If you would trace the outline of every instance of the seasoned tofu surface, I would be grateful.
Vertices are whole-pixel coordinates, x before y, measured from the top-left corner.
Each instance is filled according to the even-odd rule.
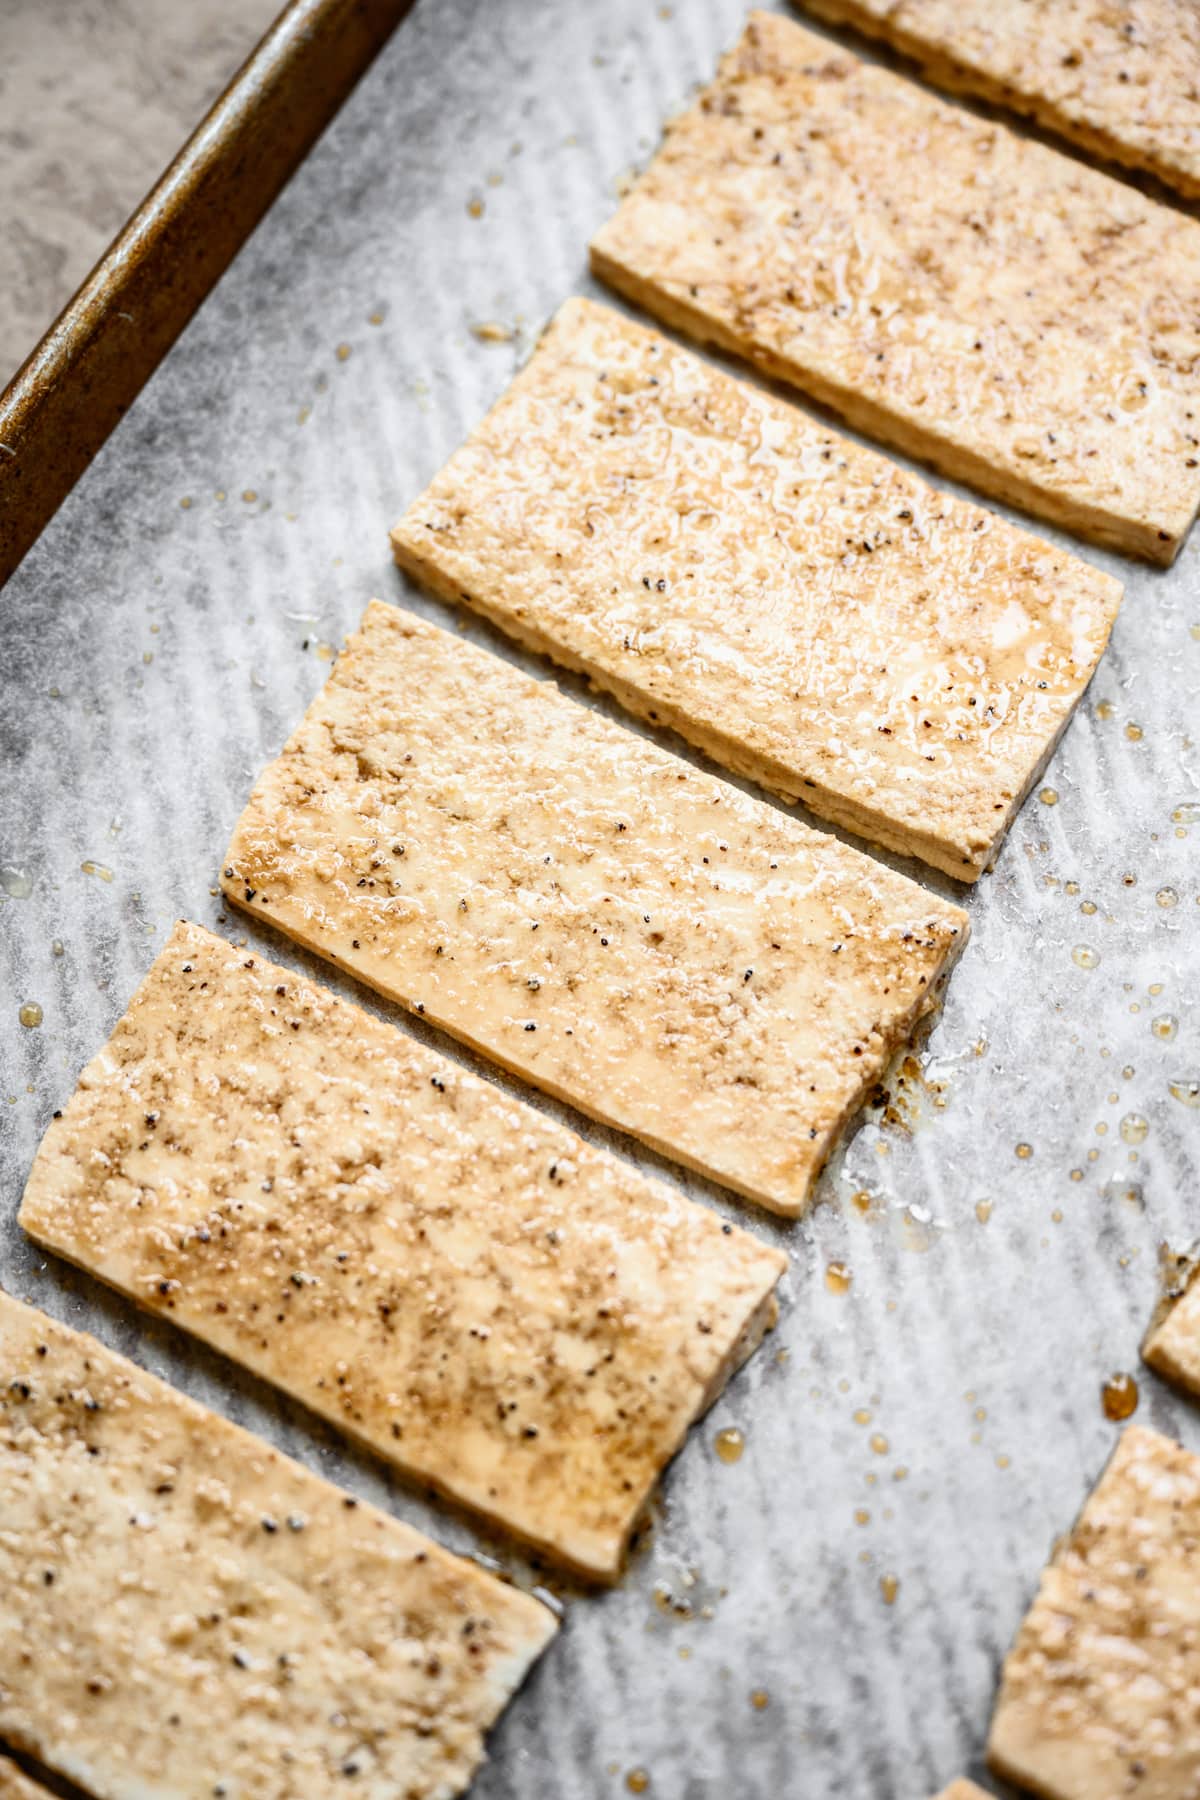
[[[1200,503],[1200,223],[1073,159],[937,98],[778,15],[755,13],[709,89],[669,128],[662,149],[592,245],[594,272],[675,326],[736,353],[804,388],[861,427],[967,482],[1093,539],[1164,563],[1173,559]]]
[[[966,914],[864,856],[697,770],[501,661],[401,611],[373,602],[292,740],[261,778],[228,848],[223,880],[229,898],[549,1091],[780,1213],[799,1213],[838,1134],[924,1011],[966,937]]]
[[[84,1336],[0,1294],[0,1736],[104,1800],[202,1800],[217,1793],[243,1800],[322,1800],[343,1789],[378,1800],[448,1800],[463,1790],[483,1755],[483,1736],[554,1631],[550,1610],[321,1479]]]
[[[1142,1345],[1142,1356],[1157,1372],[1200,1394],[1200,1283],[1195,1279],[1200,1270],[1196,1246],[1187,1254],[1175,1257],[1164,1249],[1163,1256],[1166,1289]]]
[[[0,1800],[49,1800],[48,1791],[30,1778],[12,1761],[0,1754]]]
[[[801,0],[809,11],[832,23],[847,24],[887,40],[895,48],[917,59],[933,81],[1024,112],[1091,152],[1148,172],[1187,195],[1200,195],[1200,11],[1195,0]]]
[[[392,533],[401,566],[450,601],[464,600],[513,635],[602,683],[639,715],[672,726],[723,763],[844,826],[968,881],[982,873],[1068,719],[1102,652],[1120,599],[1120,584],[1076,558],[952,497],[608,308],[574,299],[563,307],[521,375]]]
[[[1200,1716],[1195,1701],[1200,1682],[1200,1459],[1152,1430],[1127,1428],[1076,1524],[1055,1553],[1007,1660],[988,1745],[989,1762],[997,1774],[1048,1800],[1098,1800],[1128,1795],[1140,1800],[1188,1800],[1200,1790]]]
[[[649,1489],[687,1430],[774,1316],[773,1289],[787,1259],[394,1029],[309,981],[189,924],[181,923],[39,1150],[19,1216],[31,1235],[280,1385],[387,1458],[590,1574],[612,1576]]]

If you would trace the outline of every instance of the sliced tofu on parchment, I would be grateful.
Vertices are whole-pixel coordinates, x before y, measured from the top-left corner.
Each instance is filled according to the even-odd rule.
[[[845,24],[884,39],[896,49],[916,59],[932,82],[1026,113],[1088,151],[1149,173],[1188,196],[1200,195],[1200,10],[1193,0],[917,0],[801,0],[810,12],[834,24]]]
[[[673,326],[746,358],[774,377],[793,382],[867,432],[984,491],[1092,539],[1164,564],[1174,558],[1200,504],[1200,222],[1145,197],[1133,187],[940,98],[778,15],[755,12],[712,84],[668,128],[663,147],[590,247],[594,272]]]
[[[599,682],[638,715],[674,728],[719,762],[857,833],[972,882],[989,866],[1018,807],[1038,777],[1101,657],[1122,594],[1119,583],[1080,560],[929,484],[743,380],[736,379],[609,308],[574,299],[564,305],[521,374],[391,534],[400,566],[453,604],[461,599],[515,637]]]
[[[29,1234],[291,1393],[396,1465],[588,1574],[612,1578],[652,1485],[688,1430],[771,1323],[785,1257],[386,1024],[310,981],[190,924],[181,923],[39,1149],[19,1215]]]
[[[380,1799],[447,1800],[463,1791],[483,1756],[483,1737],[556,1629],[549,1609],[331,1485],[87,1337],[0,1293],[0,1736],[104,1800],[193,1800],[216,1793],[266,1800],[321,1800],[344,1790]]]
[[[966,936],[967,914],[869,858],[660,749],[494,657],[402,611],[373,602],[295,734],[260,779],[227,850],[222,886],[231,900],[560,1098],[781,1213],[799,1214],[840,1131],[935,997]]]
[[[1127,1795],[1140,1800],[1188,1800],[1200,1790],[1200,1558],[1200,1459],[1152,1430],[1128,1427],[1076,1522],[1043,1573],[1039,1591],[1006,1660],[988,1747],[989,1764],[997,1774],[1048,1800],[1098,1800]]]

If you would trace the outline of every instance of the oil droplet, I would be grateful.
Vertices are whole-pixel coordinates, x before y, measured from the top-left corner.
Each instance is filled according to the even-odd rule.
[[[43,1021],[43,1010],[39,1003],[33,1002],[26,1002],[20,1007],[18,1016],[22,1026],[32,1029],[41,1025]]]
[[[83,873],[96,876],[106,883],[111,883],[114,878],[113,871],[106,866],[88,859],[81,863],[80,868]]]
[[[1096,904],[1089,900],[1084,900],[1080,906],[1080,911],[1086,915],[1091,916],[1095,914],[1097,910]]]
[[[870,1521],[871,1516],[869,1510],[864,1508],[855,1509],[854,1517],[856,1523],[861,1527],[865,1527]]]
[[[57,958],[63,956],[65,948],[62,940],[55,938],[52,942],[51,947],[52,955]]]
[[[385,314],[382,309],[378,308],[369,315],[368,322],[373,326],[380,326],[384,321]]]
[[[336,350],[336,357],[340,362],[344,362],[348,360],[352,353],[352,349],[349,343],[343,342],[337,345]]]
[[[728,1465],[736,1463],[742,1456],[745,1444],[743,1433],[737,1427],[727,1427],[717,1432],[714,1439],[714,1449],[719,1460]]]
[[[1144,735],[1142,728],[1134,722],[1129,722],[1125,728],[1125,736],[1131,741],[1140,741]]]
[[[33,891],[33,880],[25,869],[8,865],[0,865],[0,888],[10,899],[27,899]]]
[[[898,1577],[890,1573],[881,1576],[879,1586],[884,1603],[889,1606],[894,1605],[900,1589],[900,1583]]]
[[[1114,706],[1112,701],[1106,699],[1099,701],[1095,709],[1097,718],[1106,720],[1112,717],[1114,710]]]
[[[1079,883],[1073,880],[1068,880],[1064,885],[1064,892],[1070,896],[1074,896],[1078,894],[1079,890]]]
[[[485,209],[484,201],[476,195],[468,201],[466,209],[468,216],[475,220],[483,216]]]
[[[770,1699],[768,1691],[761,1688],[753,1689],[749,1697],[751,1706],[758,1711],[763,1711],[768,1707]]]
[[[870,1448],[875,1454],[886,1455],[890,1448],[888,1440],[882,1433],[874,1433],[870,1439]]]
[[[1028,1142],[1019,1142],[1015,1148],[1015,1153],[1018,1158],[1022,1160],[1029,1160],[1033,1154],[1033,1148]]]
[[[1087,970],[1091,970],[1098,966],[1100,959],[1098,953],[1091,947],[1087,945],[1076,945],[1072,951],[1072,959],[1078,967]],[[1085,907],[1090,903],[1085,903]]]
[[[985,1199],[976,1202],[975,1212],[979,1224],[987,1224],[992,1216],[993,1202]]]
[[[1160,908],[1167,909],[1175,907],[1178,903],[1179,897],[1177,891],[1170,887],[1163,887],[1156,892],[1156,902]]]
[[[249,504],[255,502],[258,497],[257,491],[252,489],[245,489],[242,494],[242,498],[244,502]]]
[[[866,1408],[861,1408],[856,1410],[853,1416],[854,1422],[864,1426],[870,1423],[872,1418],[872,1414],[870,1410]]]
[[[1069,1173],[1069,1179],[1073,1182],[1079,1183],[1083,1178],[1083,1171],[1079,1168],[1073,1168]]]
[[[1039,799],[1041,803],[1047,806],[1053,806],[1058,803],[1059,797],[1057,790],[1048,786],[1041,789],[1039,795]]]
[[[1141,1144],[1145,1139],[1149,1130],[1149,1124],[1146,1118],[1140,1114],[1128,1113],[1122,1119],[1119,1127],[1121,1138],[1128,1144]]]
[[[472,325],[471,329],[474,336],[483,343],[502,343],[511,342],[516,334],[512,327],[495,320],[489,320]]]
[[[1138,1384],[1132,1375],[1122,1372],[1111,1375],[1101,1388],[1102,1405],[1105,1417],[1112,1421],[1122,1421],[1128,1419],[1136,1411],[1139,1400]]]
[[[836,1295],[844,1295],[849,1291],[853,1278],[852,1271],[843,1261],[833,1261],[828,1265],[825,1276],[827,1290]]]
[[[1192,1079],[1169,1083],[1169,1091],[1174,1098],[1190,1108],[1200,1108],[1200,1080]]]

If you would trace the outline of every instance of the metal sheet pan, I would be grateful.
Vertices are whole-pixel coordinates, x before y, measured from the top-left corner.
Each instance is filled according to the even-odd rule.
[[[998,1665],[1054,1538],[1070,1521],[1115,1438],[1099,1404],[1103,1377],[1128,1368],[1158,1290],[1157,1245],[1195,1233],[1199,1117],[1168,1090],[1200,1073],[1196,943],[1200,917],[1200,537],[1165,574],[1088,551],[1128,583],[1112,646],[1046,777],[1058,803],[1030,800],[993,874],[967,897],[975,931],[944,1009],[888,1111],[868,1112],[821,1183],[821,1203],[800,1227],[782,1230],[662,1163],[658,1173],[790,1248],[782,1325],[670,1471],[646,1544],[614,1593],[569,1596],[565,1631],[496,1733],[481,1800],[592,1800],[644,1768],[652,1797],[922,1800],[958,1772],[978,1773]],[[29,1247],[14,1225],[21,1185],[42,1128],[114,1021],[177,914],[213,924],[218,860],[252,780],[327,674],[327,656],[373,593],[446,621],[446,612],[405,587],[389,561],[387,527],[502,388],[538,327],[567,292],[587,290],[585,241],[615,203],[615,184],[742,26],[743,0],[609,0],[424,0],[397,34],[150,382],[5,591],[0,861],[32,883],[27,897],[0,900],[0,1115],[4,1177],[0,1279],[451,1544],[496,1558],[522,1581],[545,1578],[460,1518],[405,1489],[296,1410]],[[1140,1417],[1200,1446],[1200,1415],[1142,1371]],[[746,1437],[740,1461],[721,1463],[711,1440],[732,1424]],[[575,1119],[587,1136],[649,1164],[629,1143]],[[848,1294],[825,1285],[832,1260],[852,1269]],[[22,1001],[44,1007],[39,1029],[17,1024]],[[300,961],[280,940],[253,937],[269,953]],[[509,341],[473,332],[489,321],[514,330]],[[475,622],[468,635],[515,655]]]

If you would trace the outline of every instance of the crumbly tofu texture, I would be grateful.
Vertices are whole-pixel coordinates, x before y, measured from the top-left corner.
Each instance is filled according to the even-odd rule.
[[[1166,1258],[1168,1281],[1142,1346],[1142,1354],[1146,1362],[1163,1376],[1200,1394],[1200,1284],[1195,1280],[1200,1268],[1199,1247],[1195,1246],[1185,1255]]]
[[[967,934],[966,914],[870,859],[703,773],[495,658],[411,615],[373,601],[299,729],[260,780],[231,841],[222,882],[228,898],[543,1088],[775,1211],[798,1215],[838,1134],[926,1009]]]
[[[186,923],[178,925],[123,1018],[41,1143],[19,1218],[32,1236],[276,1383],[405,1469],[592,1576],[614,1577],[647,1493],[688,1429],[771,1322],[784,1257],[385,1024],[310,982]]]
[[[1164,563],[1173,560],[1200,503],[1200,223],[1089,167],[944,101],[777,15],[756,13],[698,102],[670,126],[662,149],[591,246],[594,272],[667,322],[804,388],[864,430],[975,486],[1097,541]]]
[[[1122,593],[1117,581],[975,506],[959,501],[604,306],[569,300],[512,386],[391,534],[396,557],[406,571],[453,603],[461,598],[517,638],[604,685],[640,716],[673,727],[720,762],[845,827],[969,882],[981,875],[1054,746],[1103,651]]]
[[[1152,1430],[1128,1427],[1074,1528],[1056,1552],[1006,1662],[988,1747],[989,1764],[997,1774],[1048,1800],[1099,1800],[1099,1796],[1136,1795],[1138,1800],[1188,1800],[1200,1782],[1200,1726],[1195,1703],[1200,1670],[1200,1459]]]
[[[0,1755],[0,1800],[51,1800],[47,1789],[31,1780],[13,1761]]]
[[[483,1736],[556,1629],[550,1610],[337,1489],[86,1337],[0,1294],[0,1735],[103,1800],[188,1800],[223,1792],[249,1800],[321,1800],[347,1784],[372,1800],[449,1800],[464,1789],[483,1756]]]
[[[808,10],[829,22],[848,25],[881,38],[919,62],[931,80],[952,90],[973,94],[1031,116],[1088,151],[1151,174],[1188,196],[1200,196],[1200,14],[1189,0],[1003,0],[801,0]]]

